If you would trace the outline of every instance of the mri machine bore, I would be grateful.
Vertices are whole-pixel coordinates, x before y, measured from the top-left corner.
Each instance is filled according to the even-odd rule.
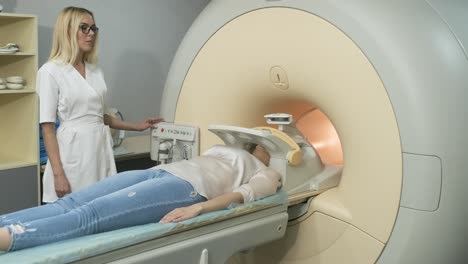
[[[298,128],[315,148],[325,164],[344,165],[339,185],[321,193],[309,201],[306,214],[289,222],[285,236],[281,239],[234,256],[230,261],[238,263],[467,263],[468,209],[467,203],[468,169],[466,159],[468,144],[466,133],[468,128],[467,111],[468,56],[465,48],[468,44],[467,17],[468,7],[466,1],[419,0],[403,1],[247,0],[212,0],[200,15],[186,35],[171,66],[162,101],[161,113],[166,121],[183,124],[193,124],[200,128],[200,152],[221,140],[207,130],[209,124],[222,124],[249,128],[266,125],[263,116],[270,113],[288,113],[293,115]]]

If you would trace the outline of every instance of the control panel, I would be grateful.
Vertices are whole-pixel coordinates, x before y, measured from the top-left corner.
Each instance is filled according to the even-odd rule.
[[[199,131],[198,127],[187,125],[178,124],[166,122],[160,122],[151,130],[151,159],[157,161],[162,164],[169,163],[180,160],[189,159],[195,156],[199,155]]]

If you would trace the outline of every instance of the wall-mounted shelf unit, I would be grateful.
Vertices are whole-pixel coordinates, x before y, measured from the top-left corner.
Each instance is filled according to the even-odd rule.
[[[22,76],[25,81],[25,87],[19,90],[7,89],[0,89],[0,214],[39,205],[39,164],[38,121],[38,100],[35,92],[38,57],[37,17],[32,15],[0,13],[0,47],[12,42],[19,46],[19,51],[11,54],[0,53],[0,78],[4,79],[10,76]]]

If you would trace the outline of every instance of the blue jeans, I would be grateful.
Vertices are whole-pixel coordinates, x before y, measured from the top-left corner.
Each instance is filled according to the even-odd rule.
[[[187,206],[207,200],[196,192],[190,183],[165,171],[160,170],[148,169],[120,173],[107,178],[78,192],[70,194],[53,203],[0,216],[0,226],[6,226],[12,236],[12,241],[9,251],[17,250],[62,240],[138,225],[157,222],[166,214],[175,208]]]

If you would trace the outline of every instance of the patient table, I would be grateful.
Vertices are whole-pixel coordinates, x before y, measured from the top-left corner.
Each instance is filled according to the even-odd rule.
[[[223,263],[233,254],[280,238],[284,235],[288,219],[287,208],[287,193],[281,190],[276,194],[261,200],[246,204],[235,205],[225,210],[208,213],[179,223],[162,224],[158,223],[137,226],[78,238],[50,244],[0,255],[0,263],[13,263],[17,264],[26,263],[44,264],[63,263]]]

